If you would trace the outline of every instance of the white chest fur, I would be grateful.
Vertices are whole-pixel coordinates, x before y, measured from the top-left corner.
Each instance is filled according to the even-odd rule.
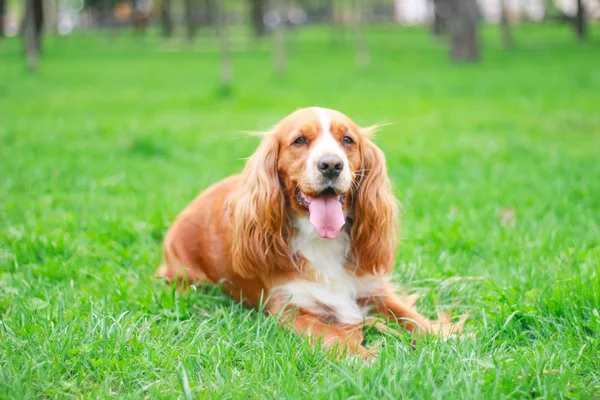
[[[316,272],[317,280],[313,281],[297,279],[275,288],[277,292],[287,296],[291,304],[307,309],[318,314],[323,314],[324,310],[329,314],[334,314],[333,318],[336,322],[344,324],[357,324],[362,322],[364,318],[363,311],[357,302],[358,299],[382,293],[383,277],[371,276],[356,277],[353,272],[344,268],[350,247],[350,238],[347,232],[343,231],[334,239],[323,239],[319,237],[308,219],[301,219],[296,221],[296,234],[291,243],[291,252],[299,253],[310,262],[310,267]]]

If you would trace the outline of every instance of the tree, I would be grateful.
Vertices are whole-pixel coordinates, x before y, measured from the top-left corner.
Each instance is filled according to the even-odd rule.
[[[256,37],[260,37],[264,36],[266,32],[266,28],[264,22],[264,16],[266,9],[266,0],[251,0],[251,20],[254,31]]]
[[[44,15],[43,14],[43,0],[26,0],[25,5],[25,17],[23,23],[23,37],[24,49],[29,70],[34,73],[37,70],[39,61],[39,57],[42,50],[42,39]]]
[[[138,0],[130,0],[130,4],[131,12],[130,17],[132,25],[136,33],[141,33],[145,34],[149,23],[149,15],[139,7]]]
[[[479,60],[480,56],[478,33],[478,24],[479,12],[476,0],[448,0],[449,10],[448,16],[449,28],[451,39],[451,57],[454,61],[465,62],[474,62]]]
[[[160,15],[162,31],[163,37],[170,38],[173,34],[173,22],[171,12],[171,0],[162,0],[160,7]]]
[[[186,35],[189,42],[193,42],[195,39],[197,31],[196,14],[196,5],[194,0],[184,0],[185,15],[186,27]]]
[[[286,28],[285,23],[285,17],[287,13],[287,0],[273,0],[274,10],[279,17],[279,21],[274,27],[273,57],[273,67],[276,75],[282,75],[285,73],[286,65],[286,37],[285,32]]]
[[[233,80],[233,73],[232,58],[228,34],[227,23],[227,16],[224,3],[220,0],[214,0],[214,5],[213,9],[215,13],[215,17],[217,28],[217,34],[219,39],[220,57],[221,93],[225,96],[231,95]]]
[[[5,36],[5,25],[6,5],[6,0],[0,0],[0,38]]]
[[[215,17],[215,8],[213,0],[204,0],[205,22],[208,25],[212,26],[216,26]]]
[[[500,26],[501,30],[502,39],[503,47],[507,49],[510,49],[514,47],[514,41],[513,36],[511,31],[508,17],[507,12],[506,0],[500,0],[501,14]]]
[[[448,0],[433,0],[433,16],[432,31],[434,35],[438,36],[442,36],[448,33],[448,6]]]
[[[354,4],[356,31],[356,57],[355,59],[357,67],[362,68],[367,67],[370,62],[370,58],[368,46],[363,24],[363,9],[362,4],[363,0],[354,0]]]
[[[579,41],[583,41],[587,40],[587,27],[586,12],[584,3],[584,0],[576,0],[577,7],[576,14],[573,16],[565,13],[559,10],[558,15],[553,18],[562,23],[567,23],[571,25],[575,31],[576,34]]]
[[[338,0],[327,0],[327,6],[329,23],[331,31],[332,37],[332,41],[336,44],[340,43],[345,41],[345,36],[346,30],[344,18],[345,9],[344,8],[345,4],[345,0],[341,2]]]
[[[574,19],[574,25],[578,39],[579,41],[583,41],[587,39],[587,35],[585,11],[585,7],[582,0],[577,0],[577,13]]]

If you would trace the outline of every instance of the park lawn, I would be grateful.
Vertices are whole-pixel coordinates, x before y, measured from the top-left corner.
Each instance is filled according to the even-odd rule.
[[[17,39],[0,41],[0,398],[291,398],[460,398],[594,398],[600,396],[600,76],[598,43],[578,44],[566,26],[520,26],[516,31],[517,49],[502,51],[495,27],[485,30],[484,62],[473,66],[449,65],[444,44],[433,40],[425,30],[379,27],[369,30],[373,64],[363,72],[354,67],[352,40],[334,44],[327,30],[309,29],[290,38],[287,76],[273,77],[268,43],[255,44],[238,37],[234,43],[235,84],[232,98],[219,97],[218,54],[212,41],[203,38],[192,49],[178,42],[165,44],[159,38],[84,34],[67,38],[49,38],[38,76],[26,75]],[[471,315],[466,329],[476,337],[448,341],[385,335],[369,331],[368,343],[380,342],[380,354],[371,365],[350,360],[336,360],[310,348],[304,340],[278,328],[274,320],[235,304],[214,287],[180,295],[151,277],[160,260],[160,242],[172,219],[202,188],[240,170],[258,142],[244,132],[267,128],[292,110],[312,104],[340,109],[362,124],[389,122],[376,141],[387,155],[390,175],[403,208],[403,233],[393,278],[400,288],[421,294],[419,309],[434,318],[436,306]]]

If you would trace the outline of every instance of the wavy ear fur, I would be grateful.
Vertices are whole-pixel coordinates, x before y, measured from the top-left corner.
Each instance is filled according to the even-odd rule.
[[[275,136],[269,133],[265,135],[256,152],[249,158],[243,171],[240,185],[230,204],[230,215],[233,233],[232,242],[232,263],[234,271],[245,278],[252,278],[269,273],[289,257],[287,239],[288,223],[285,216],[285,197],[277,174],[277,164],[279,145]]]
[[[392,192],[383,152],[373,143],[367,137],[371,130],[367,129],[362,138],[362,177],[359,181],[359,186],[353,197],[354,217],[354,222],[351,229],[352,247],[354,251],[359,270],[375,274],[386,274],[392,271],[394,262],[398,231],[398,207],[397,202]]]

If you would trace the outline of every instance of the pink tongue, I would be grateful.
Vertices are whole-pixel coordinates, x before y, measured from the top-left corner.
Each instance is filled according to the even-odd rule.
[[[333,239],[338,235],[345,223],[345,219],[343,214],[342,205],[339,200],[337,195],[333,194],[331,195],[323,195],[311,198],[309,207],[310,217],[310,221],[321,238]]]

